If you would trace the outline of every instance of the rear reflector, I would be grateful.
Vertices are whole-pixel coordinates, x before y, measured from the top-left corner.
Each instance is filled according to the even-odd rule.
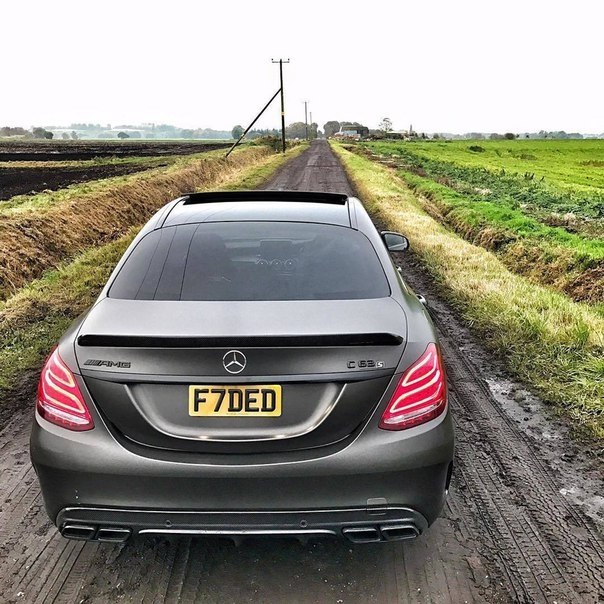
[[[434,343],[430,343],[420,358],[410,367],[403,374],[380,421],[380,427],[389,430],[401,430],[420,425],[441,415],[445,409],[447,396],[446,387],[446,378],[440,352]]]
[[[37,410],[41,417],[54,424],[75,431],[83,431],[92,429],[94,425],[92,418],[73,374],[60,357],[56,347],[46,361],[42,370],[38,386],[37,403]]]

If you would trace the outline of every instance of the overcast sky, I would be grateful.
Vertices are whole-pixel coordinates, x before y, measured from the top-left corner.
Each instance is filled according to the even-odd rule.
[[[291,58],[285,69],[286,122],[304,121],[304,100],[308,100],[313,119],[321,126],[329,119],[360,121],[374,128],[383,117],[391,117],[394,128],[433,132],[565,130],[587,132],[604,132],[604,2],[600,0],[416,0],[412,2],[375,0],[359,2],[329,0],[297,2],[265,0],[162,1],[114,0],[10,0],[0,2],[0,53],[1,63],[0,126],[65,125],[76,122],[123,124],[149,122],[222,129],[249,122],[278,87],[278,70],[270,58]],[[279,126],[279,110],[276,103],[258,125],[265,127]]]

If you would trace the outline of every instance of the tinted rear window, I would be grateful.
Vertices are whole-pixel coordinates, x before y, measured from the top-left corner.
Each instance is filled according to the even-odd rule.
[[[375,251],[367,238],[357,231],[347,228],[319,224],[264,222],[182,224],[153,231],[142,239],[127,259],[110,288],[109,297],[124,299],[224,301],[247,300],[355,299],[384,297],[390,294],[389,285]]]

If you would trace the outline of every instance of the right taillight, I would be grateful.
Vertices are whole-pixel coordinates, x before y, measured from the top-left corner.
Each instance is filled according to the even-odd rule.
[[[61,358],[56,347],[46,361],[42,370],[38,386],[37,405],[37,410],[41,417],[54,424],[75,431],[83,431],[92,429],[94,425],[92,418],[73,374]]]
[[[440,353],[435,343],[430,343],[420,358],[410,367],[403,374],[380,421],[380,428],[391,430],[400,430],[409,428],[422,424],[439,416],[445,410],[447,396],[445,372]]]

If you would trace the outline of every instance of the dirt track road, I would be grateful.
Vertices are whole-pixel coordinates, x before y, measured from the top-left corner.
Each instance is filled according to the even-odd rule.
[[[171,602],[435,602],[604,602],[604,547],[601,533],[604,504],[601,477],[593,459],[568,441],[564,424],[545,418],[540,403],[511,382],[438,297],[432,285],[410,254],[401,266],[410,285],[428,298],[429,306],[440,331],[449,373],[457,433],[457,464],[449,500],[443,517],[418,541],[401,544],[359,546],[337,541],[312,541],[305,546],[290,540],[250,540],[237,547],[223,540],[142,538],[117,546],[63,540],[45,517],[36,478],[28,459],[29,410],[15,416],[0,435],[1,506],[0,511],[0,600],[8,602],[129,602],[148,603]],[[352,192],[344,173],[325,142],[315,142],[311,149],[286,165],[266,187],[274,189],[306,189]]]

